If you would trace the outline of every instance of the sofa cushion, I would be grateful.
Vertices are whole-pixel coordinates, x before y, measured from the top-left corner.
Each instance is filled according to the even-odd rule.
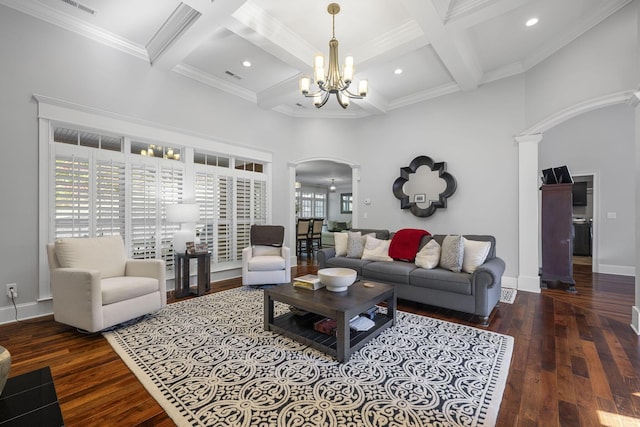
[[[259,245],[254,245],[252,248],[252,256],[282,256],[282,247],[269,246]]]
[[[430,269],[436,268],[439,264],[441,252],[441,248],[436,240],[432,239],[416,254],[415,262],[416,266],[423,268]]]
[[[379,261],[391,261],[393,260],[388,254],[390,242],[389,240],[384,240],[378,239],[368,234],[365,239],[365,244],[363,253],[361,258],[364,260]]]
[[[366,265],[372,262],[372,261],[355,258],[339,257],[332,257],[327,260],[326,267],[336,267],[349,268],[355,270],[360,277],[362,274],[362,268]]]
[[[113,277],[101,280],[102,305],[106,305],[127,300],[159,291],[159,282],[156,278],[143,277],[124,276],[120,277]]]
[[[464,244],[464,250],[462,270],[468,273],[472,273],[481,265],[485,262],[490,249],[491,243],[487,242],[471,240],[463,238]]]
[[[285,259],[281,256],[262,256],[258,257],[254,257],[249,260],[247,265],[249,271],[268,271],[283,270],[285,267]]]
[[[124,276],[125,272],[126,255],[122,238],[119,235],[88,238],[60,238],[55,241],[55,248],[56,256],[61,267],[66,268],[75,268],[101,271],[101,278]]]
[[[409,284],[409,274],[418,267],[414,266],[416,264],[399,261],[379,261],[366,264],[362,269],[363,273],[362,275],[368,279],[386,282],[391,282]]]
[[[449,270],[441,268],[429,269],[417,268],[410,273],[409,284],[414,286],[421,287],[467,295],[471,295],[471,275],[466,273],[454,273]],[[438,305],[437,301],[433,301],[433,305]]]
[[[441,246],[440,267],[456,272],[460,272],[462,269],[464,245],[461,235],[446,235]]]

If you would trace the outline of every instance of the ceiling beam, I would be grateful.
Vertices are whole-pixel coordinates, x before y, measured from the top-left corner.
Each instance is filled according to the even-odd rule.
[[[184,0],[183,3],[200,13],[200,16],[193,20],[188,27],[174,37],[158,55],[152,63],[153,67],[168,71],[172,69],[181,62],[194,50],[209,38],[231,19],[231,14],[243,4],[245,0],[217,0],[213,2],[209,0]]]
[[[476,60],[466,53],[473,51],[462,37],[457,37],[448,30],[442,20],[432,0],[401,0],[402,3],[421,28],[437,54],[462,91],[476,89],[481,76],[481,70]]]

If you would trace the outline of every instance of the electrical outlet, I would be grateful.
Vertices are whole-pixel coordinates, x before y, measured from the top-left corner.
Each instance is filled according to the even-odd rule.
[[[13,292],[13,298],[17,298],[18,296],[17,289],[17,285],[16,283],[6,284],[6,293],[9,298],[12,298],[12,290]]]

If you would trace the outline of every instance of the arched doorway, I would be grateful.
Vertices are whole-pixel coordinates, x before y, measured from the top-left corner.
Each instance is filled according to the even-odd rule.
[[[306,190],[306,194],[327,193],[327,202],[325,219],[330,221],[333,217],[338,219],[346,217],[340,211],[340,197],[346,193],[351,193],[352,203],[352,209],[349,216],[353,225],[357,220],[357,209],[358,177],[359,165],[349,161],[335,158],[325,157],[321,158],[311,158],[289,163],[289,187],[290,191],[289,222],[294,231],[298,215],[311,213],[311,216],[317,216],[313,209],[313,204],[310,204],[311,210],[306,206],[300,206],[299,194]],[[296,236],[294,232],[290,237],[290,247],[296,248]],[[332,184],[332,178],[336,188],[335,192],[331,192],[329,188]]]

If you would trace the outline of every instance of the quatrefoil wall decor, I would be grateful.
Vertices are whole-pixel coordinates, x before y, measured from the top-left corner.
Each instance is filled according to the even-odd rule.
[[[400,176],[393,182],[393,195],[400,200],[401,209],[409,209],[412,214],[418,217],[427,217],[433,215],[438,208],[446,208],[447,198],[454,194],[457,186],[455,178],[447,172],[445,162],[434,162],[429,156],[418,156],[406,167],[400,168]],[[428,167],[431,171],[417,171],[422,166]]]

